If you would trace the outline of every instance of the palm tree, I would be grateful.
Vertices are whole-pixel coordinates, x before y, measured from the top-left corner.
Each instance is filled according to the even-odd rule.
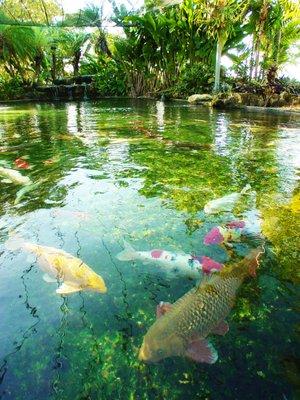
[[[29,27],[24,27],[5,25],[0,25],[0,63],[2,63],[7,73],[12,77],[16,76],[18,73],[22,79],[25,80],[26,70],[34,58],[35,52],[34,48],[35,36],[33,29]]]
[[[224,47],[229,37],[234,34],[235,28],[240,25],[241,25],[248,9],[248,1],[236,0],[196,0],[197,7],[195,10],[195,17],[197,22],[204,27],[207,32],[208,36],[217,41],[215,63],[215,73],[214,90],[215,92],[219,91],[220,83],[220,78],[221,58]]]
[[[74,77],[78,75],[80,61],[83,54],[88,51],[89,47],[87,44],[90,38],[90,34],[88,33],[72,31],[66,31],[61,36],[61,42],[64,43],[65,49],[67,54],[71,56],[71,61],[73,68],[73,73]]]
[[[49,42],[50,38],[49,35],[49,31],[42,28],[33,28],[34,32],[34,53],[33,62],[34,78],[38,83],[40,80],[40,76],[42,71],[42,67],[46,67],[46,52],[49,46]]]
[[[233,35],[236,28],[240,26],[247,12],[249,0],[194,0],[195,5],[191,10],[194,20],[198,26],[198,30],[206,33],[208,40],[213,39],[216,43],[214,91],[219,91],[220,83],[221,58],[223,50],[229,38]],[[163,3],[168,6],[183,2],[185,0],[163,0]]]
[[[287,60],[288,49],[296,42],[300,39],[300,1],[288,0],[252,0],[250,5],[251,13],[249,24],[249,30],[253,32],[253,50],[250,62],[250,80],[253,74],[255,79],[264,76],[265,71],[271,67],[275,78],[279,65]]]
[[[103,7],[98,7],[94,5],[88,5],[88,6],[76,13],[67,15],[62,23],[61,22],[62,26],[90,27],[96,27],[98,32],[97,39],[95,45],[95,52],[97,53],[102,52],[110,57],[111,57],[111,53],[107,44],[106,36],[102,27],[103,23]]]

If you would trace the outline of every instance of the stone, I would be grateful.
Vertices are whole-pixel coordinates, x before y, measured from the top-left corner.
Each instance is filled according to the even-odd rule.
[[[240,94],[238,93],[228,93],[230,94],[224,93],[223,93],[215,95],[212,102],[212,106],[216,108],[239,108],[242,104],[242,99]]]
[[[192,104],[201,104],[206,103],[212,101],[213,97],[212,95],[208,94],[195,94],[188,97],[188,102]]]

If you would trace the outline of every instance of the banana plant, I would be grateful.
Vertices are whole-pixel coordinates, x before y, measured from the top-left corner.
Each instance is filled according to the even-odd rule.
[[[206,30],[208,37],[216,41],[215,71],[214,92],[219,92],[220,82],[221,57],[225,45],[230,36],[234,35],[235,30],[237,26],[242,24],[243,19],[244,19],[248,9],[248,1],[236,0],[196,0],[195,2],[197,6],[195,10],[195,16],[196,22]]]

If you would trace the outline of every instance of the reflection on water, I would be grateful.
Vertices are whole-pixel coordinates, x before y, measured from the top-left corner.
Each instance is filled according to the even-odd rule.
[[[158,131],[163,132],[164,130],[164,119],[165,109],[165,105],[163,101],[158,101],[156,102],[157,116],[157,125]]]
[[[299,213],[297,206],[299,166],[299,137],[300,119],[297,115],[233,112],[226,113],[199,107],[159,102],[107,100],[96,102],[57,104],[31,104],[2,108],[0,116],[0,161],[12,166],[15,158],[24,157],[33,168],[20,171],[34,182],[42,178],[46,181],[37,189],[28,193],[16,207],[14,201],[19,187],[0,181],[0,399],[42,398],[61,399],[80,398],[127,399],[178,398],[249,399],[258,398],[291,399],[298,395],[296,337],[296,271],[299,243],[298,235]],[[115,256],[124,248],[124,239],[138,249],[162,248],[170,251],[208,255],[220,262],[228,261],[227,251],[219,247],[203,245],[203,237],[215,225],[223,222],[220,216],[205,216],[202,210],[207,201],[234,191],[240,191],[248,182],[256,192],[256,204],[249,203],[246,213],[258,229],[262,217],[262,229],[267,238],[267,253],[257,279],[244,283],[229,319],[230,331],[225,337],[212,337],[219,351],[219,361],[212,366],[194,364],[183,358],[167,359],[156,365],[144,365],[138,361],[137,355],[143,336],[155,319],[155,307],[161,301],[174,302],[195,284],[187,278],[167,274],[156,266],[135,261],[121,263]],[[9,252],[3,245],[8,236],[17,231],[28,241],[63,249],[81,259],[104,278],[108,288],[106,296],[84,291],[63,299],[55,294],[55,286],[45,283],[34,259],[28,259],[23,252]],[[248,247],[243,242],[234,248],[239,255],[244,255]]]

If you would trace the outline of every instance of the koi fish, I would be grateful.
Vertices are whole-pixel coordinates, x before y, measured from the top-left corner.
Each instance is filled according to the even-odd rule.
[[[124,241],[125,249],[116,256],[121,261],[139,260],[146,264],[152,262],[154,262],[172,272],[177,272],[185,276],[189,276],[196,279],[200,277],[203,274],[209,274],[215,272],[220,271],[223,265],[205,256],[196,256],[184,253],[178,254],[164,250],[159,250],[157,249],[149,251],[136,251],[132,246],[125,242]]]
[[[245,221],[233,221],[221,226],[213,227],[205,236],[203,241],[205,245],[208,245],[225,243],[225,244],[233,241],[237,241],[240,239],[244,229],[246,225]]]
[[[220,198],[209,201],[204,207],[204,212],[207,214],[216,214],[222,212],[231,212],[234,207],[236,203],[240,200],[243,195],[249,194],[249,189],[250,191],[251,187],[249,184],[243,188],[241,192],[234,192]]]
[[[12,182],[19,185],[28,185],[32,183],[29,177],[25,176],[24,176],[18,171],[12,169],[1,167],[0,168],[0,176],[2,176]]]
[[[262,248],[257,248],[249,253],[243,260],[234,265],[229,265],[223,268],[220,273],[203,280],[198,287],[192,289],[174,303],[159,303],[157,311],[158,318],[145,335],[139,353],[139,359],[146,362],[156,362],[172,356],[185,356],[195,361],[212,364],[218,360],[218,354],[215,348],[205,338],[210,334],[225,335],[230,328],[225,320],[233,305],[237,290],[248,275],[254,276],[259,263],[259,257],[263,253]]]
[[[63,295],[85,290],[89,290],[104,293],[107,291],[103,278],[95,272],[81,260],[62,250],[51,247],[38,245],[33,243],[27,242],[23,239],[16,236],[7,240],[5,245],[8,250],[14,251],[20,249],[24,250],[35,255],[37,263],[40,268],[44,273],[43,280],[49,283],[56,282],[60,282],[60,287],[56,289],[56,293]]]
[[[14,162],[15,166],[18,168],[22,169],[26,169],[30,168],[30,167],[29,163],[25,160],[21,158],[17,158]]]

